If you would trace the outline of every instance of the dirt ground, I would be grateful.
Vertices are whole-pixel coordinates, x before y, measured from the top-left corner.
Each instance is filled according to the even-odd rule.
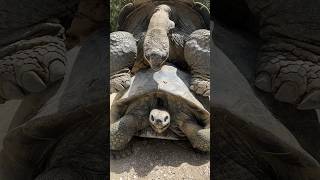
[[[195,152],[187,142],[181,141],[173,141],[156,139],[136,138],[133,144],[133,154],[123,159],[115,160],[111,160],[110,165],[110,172],[111,180],[131,180],[135,179],[148,180],[210,180],[210,156],[207,154],[202,154]]]

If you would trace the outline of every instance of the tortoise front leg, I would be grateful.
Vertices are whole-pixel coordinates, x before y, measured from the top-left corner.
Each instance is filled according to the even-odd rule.
[[[125,158],[123,157],[129,156],[132,152],[132,148],[128,146],[131,140],[135,133],[144,128],[148,125],[147,120],[147,118],[144,118],[144,121],[141,121],[140,118],[133,115],[125,115],[115,123],[111,124],[110,131],[110,145],[111,153],[114,159]]]
[[[126,146],[130,141],[135,133],[137,132],[138,128],[138,124],[136,119],[137,118],[132,115],[125,115],[116,122],[112,124],[111,123],[110,132],[110,146],[111,150],[121,150],[125,148]]]
[[[197,93],[198,94],[205,96],[210,96],[210,31],[205,29],[201,29],[193,32],[190,36],[188,40],[185,45],[184,53],[186,62],[190,66],[192,75],[192,79],[190,89]]]
[[[150,97],[147,96],[135,101],[130,104],[126,111],[126,114],[120,118],[121,119],[115,121],[111,121],[111,122],[115,122],[110,125],[110,146],[111,150],[121,150],[125,148],[128,143],[129,143],[133,136],[136,132],[143,129],[149,125],[148,120],[150,104],[153,102],[148,101]]]
[[[180,114],[180,118],[181,117],[185,119],[180,119],[178,123],[179,127],[184,134],[185,134],[192,145],[192,147],[205,152],[209,152],[210,150],[210,127],[211,126],[207,125],[207,128],[205,128],[201,126],[189,118],[193,118],[192,117],[185,114]]]
[[[210,128],[206,129],[200,126],[195,123],[189,122],[187,122],[181,126],[180,129],[182,130],[189,140],[193,147],[197,149],[205,152],[209,152],[210,150]]]
[[[132,34],[127,32],[122,31],[118,31],[110,34],[110,89],[111,93],[116,93],[120,91],[129,87],[130,86],[130,82],[131,76],[130,69],[133,65],[135,61],[137,54],[137,50],[136,41]]]

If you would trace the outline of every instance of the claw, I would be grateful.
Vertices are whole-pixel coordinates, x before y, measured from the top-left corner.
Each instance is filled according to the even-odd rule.
[[[120,89],[124,89],[123,88],[120,84],[116,83],[113,83],[111,86],[111,93],[116,93],[122,90]]]
[[[124,82],[123,85],[125,89],[129,88],[130,86],[130,81],[128,80]]]
[[[47,87],[40,77],[33,71],[29,71],[22,74],[21,81],[24,89],[25,89],[30,92],[40,92],[47,88]]]
[[[110,92],[112,93],[116,93],[125,89],[129,88],[130,86],[130,76],[126,77],[127,76],[120,76],[118,77],[117,77],[111,80],[111,85],[110,83],[111,87]]]
[[[195,86],[193,85],[191,85],[190,88],[193,92],[195,90]]]
[[[204,96],[208,97],[207,96],[210,98],[210,90],[208,90],[202,95]]]
[[[191,90],[198,94],[202,95],[203,96],[209,96],[210,94],[210,82],[200,80],[196,79],[194,79],[190,87],[189,86],[190,90]]]
[[[115,87],[118,92],[123,90],[126,88],[122,85],[124,84],[118,83],[120,84],[117,83]]]
[[[52,62],[49,67],[50,77],[49,75],[50,81],[50,82],[54,82],[64,77],[65,71],[65,66],[61,61],[57,60],[53,62]]]
[[[282,84],[276,93],[275,96],[276,99],[282,102],[292,103],[296,102],[296,101],[299,97],[300,96],[298,88],[293,82],[286,82]]]
[[[309,109],[319,109],[320,107],[320,91],[318,90],[319,91],[315,91],[307,95],[298,106],[298,109],[304,110]]]
[[[200,87],[200,89],[198,86],[196,93],[202,95],[205,93],[205,89]]]
[[[268,92],[272,92],[271,78],[269,74],[265,72],[263,72],[259,74],[256,79],[255,82],[256,87],[257,87],[262,90]]]

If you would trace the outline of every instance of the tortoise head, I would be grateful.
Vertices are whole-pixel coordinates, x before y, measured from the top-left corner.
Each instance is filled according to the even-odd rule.
[[[156,109],[152,109],[149,116],[149,121],[151,125],[155,132],[159,133],[159,134],[163,132],[169,127],[170,123],[170,115],[168,111],[164,110]]]
[[[169,54],[170,44],[168,34],[170,30],[174,28],[174,23],[170,18],[171,8],[167,5],[162,4],[156,7],[155,7],[154,11],[150,19],[148,27],[143,44],[144,56],[147,61],[152,69],[157,71],[157,69],[158,71],[168,58]]]

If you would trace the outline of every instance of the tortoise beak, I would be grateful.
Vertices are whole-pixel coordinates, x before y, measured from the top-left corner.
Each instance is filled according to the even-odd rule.
[[[162,53],[152,53],[149,57],[148,55],[149,59],[148,59],[151,69],[153,69],[154,71],[158,71],[162,68],[161,67],[165,61],[167,57],[162,55],[160,54]]]
[[[167,130],[167,128],[168,128],[170,124],[167,124],[167,125],[160,127],[153,125],[151,126],[156,133],[160,134]]]

